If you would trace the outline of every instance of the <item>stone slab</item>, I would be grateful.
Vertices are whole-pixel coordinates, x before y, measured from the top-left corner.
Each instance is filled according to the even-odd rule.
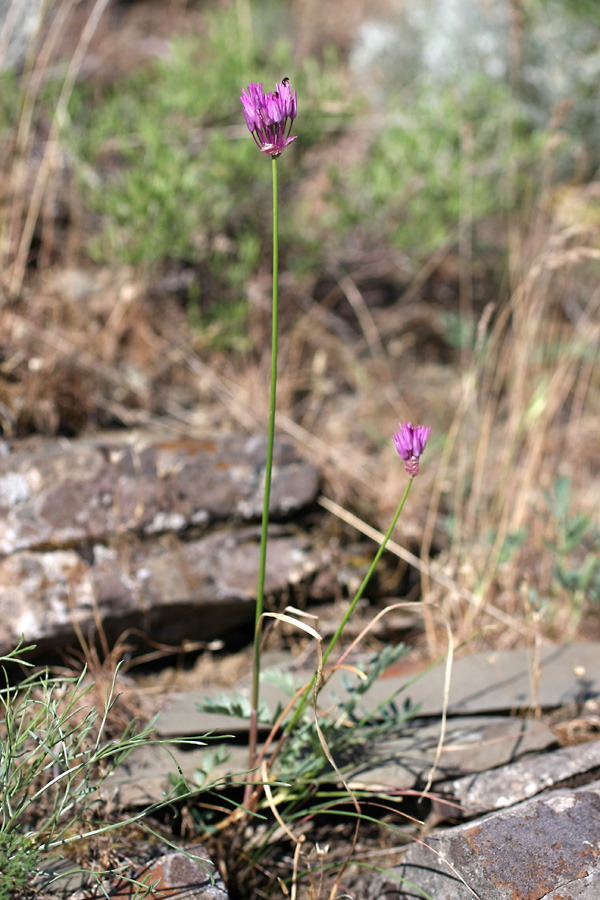
[[[192,527],[204,527],[216,521],[259,521],[262,512],[266,453],[266,437],[229,435],[202,440],[120,442],[62,441],[23,442],[16,450],[6,445],[0,457],[0,556],[26,550],[46,551],[99,542],[127,534],[150,536],[168,532],[178,533]],[[319,487],[319,474],[315,467],[299,459],[291,445],[276,440],[270,505],[275,518],[286,518],[315,501]]]
[[[533,757],[496,768],[490,771],[484,771],[474,777],[461,778],[453,781],[450,786],[451,797],[459,804],[464,814],[470,816],[511,806],[570,779],[591,773],[600,774],[600,739],[589,742],[556,750],[552,753]]]
[[[451,716],[506,711],[518,712],[537,702],[543,708],[555,708],[582,701],[588,697],[600,695],[600,643],[593,643],[546,647],[542,649],[540,681],[537,697],[533,696],[531,685],[531,660],[527,650],[518,650],[476,653],[456,659],[453,663],[448,712]],[[434,715],[439,713],[445,678],[444,666],[440,665],[414,680],[407,686],[407,679],[382,678],[371,693],[371,702],[383,699],[395,690],[401,690],[402,699],[409,698],[411,703],[419,708],[419,715]]]
[[[227,900],[228,895],[221,876],[202,844],[188,845],[180,848],[164,845],[162,854],[156,855],[157,848],[149,842],[139,842],[135,855],[142,860],[144,851],[148,854],[148,861],[137,866],[132,863],[126,868],[121,864],[116,874],[92,875],[67,858],[58,856],[46,857],[43,862],[43,874],[39,873],[33,878],[33,886],[41,897],[58,900],[88,900],[92,897],[109,896],[115,900],[140,900],[145,896],[173,900]],[[150,895],[142,885],[154,887]]]
[[[479,653],[457,659],[453,663],[448,712],[450,717],[489,714],[516,713],[528,708],[531,701],[529,661],[527,651],[515,650],[492,654]],[[559,708],[600,694],[600,643],[589,643],[543,648],[538,702],[545,708]],[[443,663],[411,678],[398,676],[380,678],[359,701],[359,707],[369,713],[393,698],[400,708],[407,700],[420,718],[441,716],[445,672]],[[175,721],[183,721],[183,712],[188,711],[188,734],[198,734],[207,731],[207,725],[222,728],[221,720],[207,719],[194,708],[201,694],[193,691],[177,696],[162,715],[159,727],[165,736],[179,731]],[[319,699],[322,708],[327,709],[346,692],[345,683],[353,684],[353,677],[344,672],[342,677],[337,673],[320,692]],[[272,680],[261,687],[261,695],[272,710],[279,703],[287,702],[288,696],[284,687],[280,687]],[[307,670],[293,673],[298,686],[310,683],[312,672]],[[235,689],[245,697],[250,697],[250,680],[248,676]],[[280,663],[281,673],[291,671],[292,662],[291,655],[289,664]],[[229,727],[243,727],[243,721],[233,725],[229,719]],[[206,691],[205,696],[215,696],[216,692]]]
[[[161,745],[150,745],[136,750],[107,778],[103,791],[109,799],[112,793],[118,791],[118,802],[127,807],[141,807],[161,801],[172,788],[168,773],[177,774],[175,762],[187,779],[193,779],[195,770],[204,771],[208,759],[214,760],[216,745],[228,756],[221,763],[212,762],[205,779],[212,781],[235,778],[247,771],[247,747],[245,743],[234,744],[225,737],[217,743],[210,739],[205,747],[169,745],[169,754]],[[474,772],[489,764],[528,752],[546,749],[553,741],[553,733],[536,723],[485,717],[479,720],[460,719],[453,722],[447,737],[447,744],[436,769],[435,783],[447,777],[449,772]],[[425,781],[434,762],[439,738],[439,723],[422,723],[415,727],[410,726],[403,737],[370,745],[367,756],[357,758],[347,777],[350,786],[356,789],[378,790],[407,789]],[[180,721],[180,731],[188,731],[184,723],[194,713],[182,705],[168,712],[172,738],[173,723]],[[211,716],[212,724],[220,724],[223,735],[236,730],[229,717]],[[492,740],[492,755],[472,753],[474,744],[484,745]],[[205,734],[208,730],[200,730],[197,735]],[[232,720],[240,724],[246,720]]]
[[[179,746],[171,743],[168,748],[153,744],[137,749],[102,782],[101,795],[106,802],[128,809],[142,809],[161,802],[173,793],[174,785],[171,775],[175,780],[181,773],[189,782],[199,787],[223,780],[235,781],[247,771],[248,751],[247,746],[219,742],[219,748],[226,757],[222,763],[215,763],[210,751],[215,749],[215,742],[209,742],[205,747]]]
[[[541,723],[523,719],[481,716],[477,717],[458,717],[449,721],[443,749],[436,764],[436,758],[441,726],[440,720],[411,723],[400,737],[380,741],[371,745],[364,757],[347,777],[352,788],[392,790],[422,786],[427,780],[434,764],[433,781],[434,786],[447,780],[452,774],[464,773],[465,785],[473,779],[473,773],[478,773],[531,753],[544,751],[555,744],[555,737],[552,731]],[[450,818],[458,818],[454,806],[445,810]],[[462,801],[451,791],[453,803]]]
[[[183,641],[210,641],[247,624],[251,636],[260,556],[259,526],[246,526],[184,542],[174,534],[152,541],[132,541],[116,546],[96,545],[85,555],[71,549],[42,553],[23,551],[0,561],[0,653],[6,653],[17,644],[22,635],[42,652],[76,641],[75,624],[87,635],[101,618],[107,639],[113,640],[130,627],[164,644],[178,645]],[[278,563],[269,567],[265,583],[266,594],[281,592],[309,577],[321,564],[305,536],[287,532],[284,525],[270,528],[269,554]]]
[[[136,900],[145,893],[138,884],[153,886],[150,896],[168,900],[227,900],[228,896],[223,880],[202,844],[187,847],[182,850],[170,851],[137,870],[133,876],[138,885],[128,880],[120,879],[110,891],[111,900]]]
[[[556,790],[477,820],[439,833],[422,844],[413,844],[406,853],[402,863],[371,879],[365,891],[365,900],[415,900],[426,897],[436,900],[581,900],[600,900],[600,782],[596,781],[581,788]]]

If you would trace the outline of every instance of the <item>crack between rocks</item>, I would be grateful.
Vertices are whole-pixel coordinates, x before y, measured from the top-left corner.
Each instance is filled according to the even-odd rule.
[[[556,885],[548,892],[542,896],[539,897],[538,900],[544,900],[557,892],[555,891],[561,890],[571,885],[576,884],[581,881],[581,878],[574,878],[564,882],[560,883]]]
[[[470,892],[476,900],[483,900],[483,898],[469,885],[465,879],[461,874],[446,858],[442,853],[437,853],[439,860],[445,864],[459,880]]]

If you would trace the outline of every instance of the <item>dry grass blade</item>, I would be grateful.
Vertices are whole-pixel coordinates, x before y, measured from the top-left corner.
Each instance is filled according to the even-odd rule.
[[[264,759],[260,769],[261,773],[262,785],[268,805],[274,817],[282,830],[288,837],[295,846],[304,842],[305,836],[296,837],[283,820],[280,814],[275,801],[273,795],[269,782],[269,775],[267,763]]]
[[[21,289],[30,247],[43,200],[48,178],[56,161],[56,155],[59,149],[58,141],[67,111],[68,104],[78,75],[91,41],[110,0],[96,0],[90,14],[87,19],[67,70],[44,151],[42,161],[38,169],[33,189],[29,198],[27,212],[20,236],[20,240],[8,288],[9,296],[16,297]],[[66,8],[71,9],[71,4]]]
[[[340,666],[345,658],[357,647],[379,621],[389,613],[399,609],[414,609],[423,607],[422,603],[410,601],[405,601],[388,605],[378,612],[352,641],[338,659],[336,666]]]
[[[447,722],[447,716],[452,673],[452,667],[454,655],[454,643],[450,623],[445,619],[445,623],[448,645],[444,681],[440,735],[431,769],[424,790],[424,795],[430,791],[440,758],[443,751],[446,734]]]

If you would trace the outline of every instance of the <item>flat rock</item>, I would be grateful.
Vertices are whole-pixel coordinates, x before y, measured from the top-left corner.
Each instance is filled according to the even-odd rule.
[[[46,888],[43,892],[44,897],[51,896],[57,900],[87,900],[91,897],[109,896],[115,900],[134,900],[147,895],[147,886],[153,885],[153,889],[148,896],[172,900],[227,900],[228,895],[223,880],[202,844],[190,845],[178,849],[164,845],[164,852],[156,856],[156,849],[146,842],[139,846],[147,849],[152,857],[146,862],[136,866],[130,864],[126,873],[121,865],[118,875],[101,875],[98,880],[66,858],[50,857],[44,862]],[[44,878],[37,878],[40,884],[35,887],[43,887]]]
[[[410,723],[399,737],[379,741],[371,745],[348,775],[349,784],[356,789],[383,790],[418,788],[428,780],[431,772],[434,786],[444,782],[451,773],[462,773],[466,784],[473,780],[473,774],[531,753],[544,750],[556,742],[552,730],[534,720],[482,716],[478,717],[458,717],[448,722],[443,748],[438,758],[438,747],[442,722],[427,720]],[[455,806],[462,800],[451,791],[452,806],[445,807],[446,818],[457,818]],[[441,810],[437,807],[437,816]]]
[[[266,438],[232,435],[201,441],[115,443],[42,441],[5,452],[0,458],[0,556],[26,550],[45,551],[101,542],[125,535],[152,536],[169,532],[177,533],[196,526],[203,527],[215,522],[258,520],[262,513]],[[316,501],[320,476],[315,468],[299,459],[290,445],[279,442],[275,445],[271,500],[271,517],[285,519]]]
[[[200,846],[189,846],[180,851],[171,851],[154,860],[134,873],[136,882],[153,887],[151,896],[168,900],[227,900],[228,895],[223,881],[204,848]],[[140,888],[128,880],[120,880],[115,884],[110,893],[111,900],[136,900],[140,895]]]
[[[10,651],[22,636],[43,652],[76,640],[76,628],[86,634],[101,621],[109,642],[130,627],[164,643],[179,645],[182,641],[211,641],[252,620],[259,565],[259,529],[254,524],[262,515],[266,439],[234,435],[201,441],[161,442],[145,438],[133,442],[55,441],[27,442],[0,455],[0,654]],[[280,523],[315,502],[319,484],[318,470],[299,459],[290,445],[276,441],[271,499],[271,519]],[[312,575],[321,565],[306,536],[276,524],[271,526],[265,592],[278,593]]]
[[[115,547],[95,545],[85,557],[73,549],[42,553],[17,553],[0,562],[0,653],[7,653],[24,634],[26,642],[35,642],[38,652],[54,648],[76,639],[75,625],[85,634],[96,625],[99,615],[108,640],[117,638],[125,629],[133,628],[162,643],[178,645],[181,641],[210,641],[252,621],[260,556],[260,536],[258,527],[247,527],[209,535],[194,541],[184,542],[173,536],[152,542],[135,542]],[[277,593],[297,584],[318,568],[320,559],[310,548],[307,539],[274,526],[270,539],[268,559],[276,563],[269,566],[264,588],[267,593]]]
[[[141,807],[161,801],[173,787],[169,775],[177,775],[173,759],[185,777],[197,783],[203,772],[207,782],[230,779],[247,770],[248,751],[245,742],[234,744],[225,737],[248,729],[247,720],[197,711],[198,692],[165,700],[156,727],[161,738],[176,741],[178,736],[224,735],[217,744],[223,756],[216,762],[214,737],[203,747],[174,743],[169,746],[172,758],[159,743],[138,749],[105,780],[105,791],[118,791],[119,802],[128,807]],[[436,768],[434,784],[447,777],[448,772],[472,772],[488,763],[507,760],[522,754],[547,748],[555,739],[551,731],[530,720],[518,721],[484,717],[480,719],[462,719],[451,722],[444,750]],[[355,759],[354,766],[347,772],[347,781],[353,789],[379,790],[410,789],[425,782],[435,761],[440,729],[440,722],[409,723],[403,735],[393,740],[383,740],[370,745],[367,753]],[[491,757],[473,752],[479,743],[484,746],[490,742],[493,748]],[[444,805],[446,813],[456,818],[456,811],[450,801]]]
[[[541,652],[539,686],[536,695],[532,691],[532,670],[530,656],[526,649],[496,652],[484,652],[468,655],[454,660],[450,686],[448,712],[450,716],[508,712],[517,713],[538,704],[543,708],[556,708],[583,701],[588,697],[600,695],[600,669],[598,665],[600,646],[597,642],[544,647]],[[370,694],[370,703],[382,701],[397,690],[400,700],[407,700],[418,709],[419,715],[433,715],[441,713],[441,701],[444,695],[445,665],[441,664],[417,677],[409,679],[396,676],[380,679]]]
[[[598,842],[600,831],[600,782],[596,781],[581,788],[556,790],[477,820],[439,833],[422,844],[411,845],[401,864],[370,880],[365,891],[365,900],[416,900],[427,896],[436,900],[527,900],[600,900],[600,848]]]
[[[449,698],[449,719],[477,716],[512,716],[515,735],[515,759],[519,754],[519,728],[529,730],[515,714],[529,707],[532,701],[527,650],[516,650],[492,654],[480,653],[456,659],[453,664]],[[600,677],[597,664],[600,648],[598,643],[545,647],[542,656],[539,695],[541,705],[548,708],[557,708],[600,694]],[[441,716],[444,691],[445,669],[443,661],[439,666],[410,677],[384,674],[359,701],[360,711],[370,712],[393,699],[400,707],[407,701],[420,719]],[[189,729],[186,733],[201,733],[207,720],[194,709],[198,696],[193,692],[179,694],[174,700],[175,707],[185,710],[178,722],[186,721]],[[480,761],[474,771],[487,767],[507,762],[508,758],[499,759],[495,754],[495,737],[492,733],[483,745],[474,737],[460,753],[479,756]],[[325,709],[344,697],[348,684],[354,684],[354,676],[337,673],[320,692],[319,703]],[[282,684],[278,686],[276,672],[261,689],[261,695],[273,710],[278,703],[287,702],[288,695]],[[173,706],[160,723],[167,733],[179,733],[180,726],[172,717]],[[309,683],[314,671],[306,669],[293,672],[297,686]],[[251,683],[248,677],[235,688],[246,697],[250,697]],[[294,669],[291,655],[288,663],[280,662],[281,671]],[[539,722],[534,725],[543,733],[548,744],[549,731]],[[208,691],[205,695],[212,696],[216,693]]]
[[[202,746],[172,743],[165,745],[156,742],[136,749],[106,777],[101,788],[101,798],[109,802],[117,802],[120,807],[128,809],[143,809],[162,802],[170,796],[178,796],[174,786],[182,774],[192,786],[203,787],[219,782],[221,786],[227,781],[240,780],[248,770],[248,746],[208,740]],[[214,754],[217,748],[219,752],[218,761]]]
[[[511,806],[568,780],[591,773],[600,774],[600,739],[590,742],[556,750],[552,753],[540,755],[482,772],[474,777],[464,777],[453,781],[450,787],[451,796],[459,805],[464,815],[474,815]]]

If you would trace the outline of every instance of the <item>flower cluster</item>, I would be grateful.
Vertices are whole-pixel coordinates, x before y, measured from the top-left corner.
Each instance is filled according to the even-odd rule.
[[[409,422],[405,422],[404,425],[399,424],[398,430],[393,436],[394,442],[399,455],[405,460],[407,473],[413,476],[418,474],[419,470],[419,457],[423,453],[430,431],[430,427],[418,426],[414,426]]]
[[[283,78],[281,82],[276,84],[276,90],[265,94],[261,83],[250,83],[247,90],[242,90],[241,99],[248,128],[261,152],[274,157],[279,157],[283,151],[297,137],[289,135],[292,125],[297,113],[296,90],[292,94],[289,78]]]

